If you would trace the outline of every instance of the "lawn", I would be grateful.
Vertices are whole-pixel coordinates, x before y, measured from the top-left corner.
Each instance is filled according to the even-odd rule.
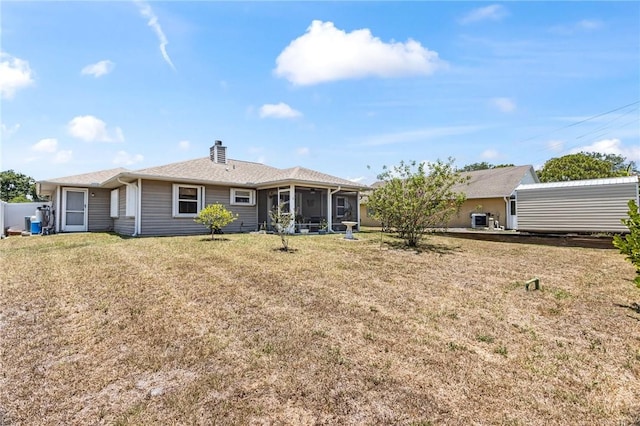
[[[447,425],[476,424],[541,425],[623,425],[640,423],[640,291],[633,285],[634,269],[617,251],[475,241],[431,236],[420,251],[403,249],[392,237],[360,232],[358,241],[347,241],[336,235],[291,237],[292,253],[278,251],[279,239],[273,235],[224,235],[222,240],[208,241],[207,237],[125,238],[107,234],[76,234],[10,238],[0,241],[1,266],[0,319],[0,424],[296,424],[368,424]],[[541,278],[541,291],[525,291],[524,282],[533,277]]]

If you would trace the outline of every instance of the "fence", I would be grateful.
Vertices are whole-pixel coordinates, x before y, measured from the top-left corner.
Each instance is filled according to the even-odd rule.
[[[51,206],[51,202],[12,203],[0,202],[0,234],[2,237],[6,236],[6,232],[8,229],[25,231],[30,231],[29,229],[25,229],[25,217],[30,217],[36,215],[37,207]]]

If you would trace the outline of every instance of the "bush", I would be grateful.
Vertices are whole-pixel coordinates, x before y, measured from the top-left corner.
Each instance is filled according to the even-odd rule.
[[[636,268],[636,275],[634,281],[640,289],[640,215],[639,208],[634,199],[628,202],[629,209],[627,219],[622,219],[622,223],[629,228],[629,233],[623,236],[621,235],[615,235],[613,241],[614,246],[620,250],[620,253],[626,255],[626,259],[632,263]]]
[[[236,220],[238,216],[234,216],[232,212],[228,210],[222,205],[218,203],[210,204],[200,211],[198,215],[194,220],[195,222],[200,223],[208,227],[211,232],[211,238],[213,241],[215,232],[220,232],[221,228]]]

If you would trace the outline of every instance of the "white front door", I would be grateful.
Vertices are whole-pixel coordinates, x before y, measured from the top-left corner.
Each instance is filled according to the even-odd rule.
[[[516,230],[518,225],[517,224],[517,202],[515,198],[510,198],[507,207],[507,219],[506,228],[509,229]]]
[[[62,232],[87,232],[87,201],[88,189],[78,189],[64,188],[62,198]]]

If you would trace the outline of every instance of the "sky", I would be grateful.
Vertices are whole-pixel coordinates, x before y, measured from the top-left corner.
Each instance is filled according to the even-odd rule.
[[[541,166],[549,159],[581,151],[619,154],[640,164],[640,2],[371,2],[115,1],[57,2],[1,1],[0,10],[1,171],[11,169],[40,180],[121,167],[133,170],[208,156],[215,139],[223,141],[229,158],[262,163],[279,168],[302,166],[365,184],[372,184],[383,168],[404,161],[430,162],[452,158],[458,167],[477,162]]]

